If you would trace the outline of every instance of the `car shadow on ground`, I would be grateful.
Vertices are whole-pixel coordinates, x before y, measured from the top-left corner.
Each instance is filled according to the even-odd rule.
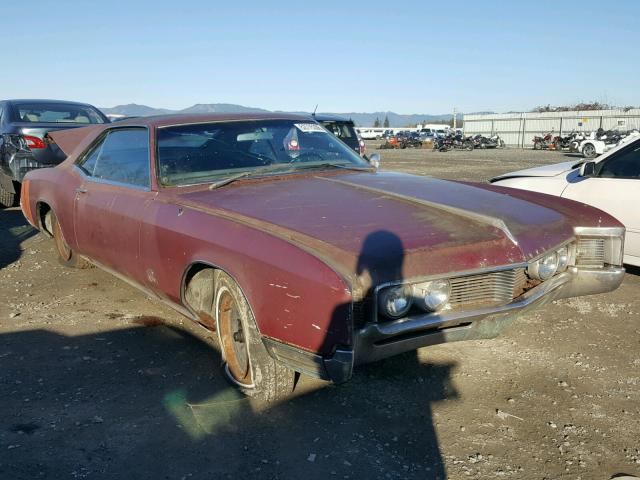
[[[73,336],[42,330],[21,331],[0,335],[0,355],[2,366],[0,409],[0,478],[316,478],[445,478],[431,412],[431,403],[456,396],[449,382],[452,365],[420,364],[413,353],[359,368],[351,382],[338,386],[323,383],[278,404],[267,405],[242,397],[223,378],[219,355],[208,343],[185,330],[161,324],[161,320],[155,319],[144,326],[125,325],[119,330]]]
[[[624,266],[626,270],[627,273],[630,274],[638,276],[640,276],[640,267],[639,267],[626,264]]]
[[[21,243],[37,233],[35,229],[29,225],[19,208],[12,208],[8,209],[0,209],[0,269],[4,268],[17,260],[21,257],[22,253]]]

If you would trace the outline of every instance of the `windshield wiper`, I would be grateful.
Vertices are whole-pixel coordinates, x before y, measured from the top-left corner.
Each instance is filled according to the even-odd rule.
[[[220,187],[227,185],[237,180],[247,177],[275,170],[274,167],[275,165],[271,164],[266,166],[247,171],[241,172],[237,174],[227,177],[212,183],[209,186],[209,190],[213,190]]]

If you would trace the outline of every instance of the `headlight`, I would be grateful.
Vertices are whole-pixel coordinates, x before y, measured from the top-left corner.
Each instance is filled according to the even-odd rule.
[[[428,312],[435,312],[440,310],[448,304],[451,288],[449,280],[434,280],[436,281],[427,282],[414,285],[413,290],[414,300],[420,308]]]
[[[405,315],[411,307],[412,304],[411,289],[405,286],[388,287],[381,291],[379,297],[379,308],[382,314],[393,319],[399,318]]]
[[[532,278],[540,280],[546,280],[552,277],[556,272],[558,268],[558,253],[553,252],[531,264],[528,266],[527,271],[528,275]]]
[[[557,271],[562,272],[566,270],[569,264],[569,248],[566,246],[560,249],[556,252],[558,261]]]

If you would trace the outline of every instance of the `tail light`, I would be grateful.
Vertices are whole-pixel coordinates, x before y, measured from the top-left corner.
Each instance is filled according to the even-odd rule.
[[[362,156],[364,156],[366,152],[366,146],[364,140],[360,139],[359,142],[359,154]]]
[[[26,144],[29,149],[42,149],[46,147],[46,146],[43,140],[37,137],[28,135],[23,135],[23,139],[26,143]]]

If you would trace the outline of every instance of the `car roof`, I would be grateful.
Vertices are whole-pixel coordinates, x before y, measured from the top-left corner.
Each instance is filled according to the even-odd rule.
[[[278,113],[210,113],[206,114],[174,114],[140,117],[122,120],[115,123],[118,126],[128,126],[163,127],[169,126],[228,121],[279,120],[310,121],[308,116]]]
[[[11,104],[16,103],[31,103],[54,104],[62,104],[60,105],[69,104],[73,105],[94,106],[87,103],[81,102],[61,100],[49,99],[8,99],[3,101]]]
[[[353,123],[351,119],[348,119],[337,115],[323,114],[314,114],[316,115],[312,115],[315,120],[321,122],[348,122]]]

